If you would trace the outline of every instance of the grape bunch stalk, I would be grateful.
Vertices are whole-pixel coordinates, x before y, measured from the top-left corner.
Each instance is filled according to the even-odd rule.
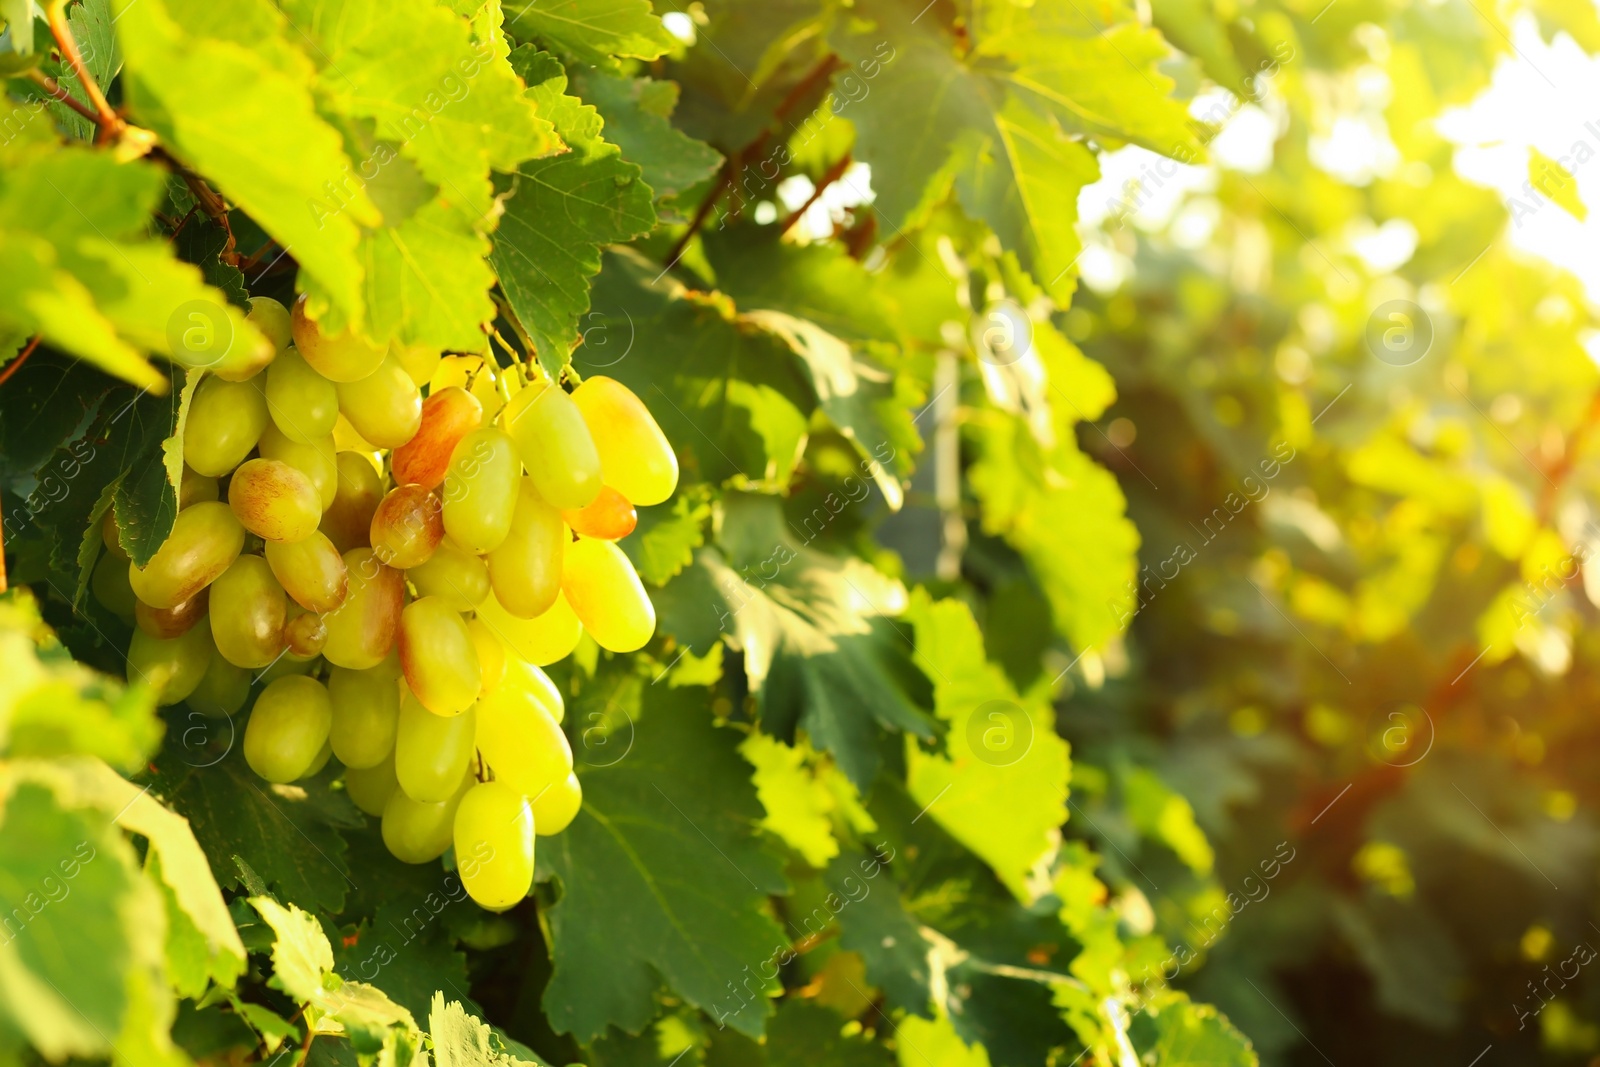
[[[403,863],[430,863],[452,849],[465,888],[480,907],[503,911],[527,896],[533,882],[535,837],[564,831],[582,804],[559,691],[542,668],[570,654],[584,632],[612,653],[638,650],[655,631],[654,609],[630,561],[616,543],[636,527],[636,507],[665,502],[678,484],[677,457],[649,410],[624,384],[593,376],[571,391],[533,367],[502,374],[492,362],[399,345],[377,348],[352,333],[327,334],[307,315],[304,296],[291,309],[257,296],[248,315],[276,344],[266,363],[206,373],[193,392],[182,433],[184,467],[172,532],[143,568],[130,563],[113,510],[107,510],[92,586],[99,602],[134,624],[127,675],[154,688],[162,706],[183,702],[204,716],[234,716],[252,699],[242,747],[249,768],[271,783],[288,783],[317,774],[337,757],[354,804],[380,820],[384,845]]]

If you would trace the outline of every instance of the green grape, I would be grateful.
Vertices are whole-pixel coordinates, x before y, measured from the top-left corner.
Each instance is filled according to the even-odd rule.
[[[338,398],[335,385],[319,374],[294,350],[290,349],[280,355],[266,372],[264,392],[272,421],[286,437],[301,444],[318,441],[332,434],[339,411]]]
[[[442,353],[438,348],[424,344],[408,345],[395,341],[390,344],[389,354],[401,364],[414,384],[420,387],[427,385],[437,370],[442,360]]]
[[[289,343],[290,329],[290,316],[287,308],[277,301],[265,296],[249,299],[246,318],[265,338],[268,343],[248,348],[242,344],[230,344],[221,361],[209,369],[218,377],[230,381],[239,382],[253,378],[272,363],[275,357]]]
[[[153,607],[171,608],[190,598],[209,585],[232,565],[242,550],[245,531],[226,503],[205,501],[180,511],[166,540],[144,568],[132,567],[128,575],[133,591],[141,601]]]
[[[584,628],[602,648],[615,652],[632,652],[643,646],[653,634],[655,623],[654,607],[628,558],[614,542],[581,538],[567,547],[563,578],[563,592]]]
[[[119,528],[115,519],[115,510],[113,505],[105,511],[101,524],[101,532],[102,542],[107,552],[126,563],[131,558],[121,544]]]
[[[230,662],[240,667],[258,669],[270,665],[284,649],[284,627],[286,619],[286,598],[265,559],[255,555],[241,555],[211,587],[210,598],[213,639],[219,652]]]
[[[511,439],[497,429],[485,426],[464,436],[453,451],[443,491],[443,522],[446,532],[459,546],[474,552],[487,552],[498,546],[510,532],[518,494],[519,475],[517,455]]]
[[[393,753],[400,706],[399,682],[379,669],[357,671],[336,667],[330,672],[327,684],[333,708],[331,739],[334,753],[346,767],[360,769],[377,765]]]
[[[91,576],[91,589],[97,601],[120,618],[127,619],[135,617],[139,604],[130,582],[131,563],[105,552],[97,562]]]
[[[340,383],[337,388],[339,410],[361,436],[378,448],[398,448],[412,439],[421,424],[423,402],[418,388],[398,360],[389,357],[371,374],[359,380]]]
[[[531,800],[536,834],[542,836],[557,835],[568,827],[580,809],[582,802],[581,786],[576,775],[570,774]]]
[[[632,391],[612,378],[597,375],[588,378],[573,392],[572,397],[590,431],[600,457],[605,484],[613,487],[635,505],[648,506],[666,501],[676,488],[679,472],[677,459],[669,442],[646,407]]]
[[[285,644],[290,655],[308,659],[320,655],[326,644],[327,636],[327,624],[324,616],[306,611],[291,600],[288,605],[288,613],[284,631]]]
[[[349,331],[333,335],[325,334],[307,314],[307,298],[303,294],[295,303],[291,312],[291,331],[295,346],[306,362],[322,376],[335,383],[356,381],[373,373],[385,358],[385,349],[371,344]]]
[[[468,620],[466,625],[474,646],[480,670],[480,696],[487,694],[500,684],[504,676],[508,657],[504,645],[484,620],[475,617]]]
[[[325,741],[322,748],[312,762],[298,780],[302,780],[314,777],[323,770],[332,757],[332,745]]]
[[[501,423],[514,440],[523,465],[543,498],[557,509],[580,509],[594,501],[602,486],[601,461],[593,438],[578,407],[558,384],[543,388],[526,400],[537,387],[529,386],[512,398],[501,417]]]
[[[455,815],[461,799],[473,779],[468,775],[459,780],[451,795],[438,802],[420,802],[408,796],[402,788],[396,788],[389,797],[382,814],[381,832],[385,846],[396,859],[413,864],[429,862],[438,858],[449,848],[452,840]]]
[[[486,622],[511,653],[530,663],[545,667],[572,653],[582,633],[582,626],[563,593],[559,595],[549,611],[534,619],[526,620],[510,615],[492,595],[478,608],[478,616]]]
[[[163,640],[136,629],[127,653],[129,682],[144,682],[155,692],[158,705],[165,706],[183,701],[192,694],[206,673],[212,653],[212,638],[204,625],[197,625],[178,637]]]
[[[257,458],[247,461],[238,467],[229,480],[229,505],[245,529],[269,541],[294,542],[304,540],[316,532],[322,511],[318,490],[307,475],[281,460]]]
[[[476,904],[495,912],[508,909],[526,897],[532,886],[534,871],[534,815],[526,798],[501,781],[481,782],[465,792],[455,813],[452,836],[458,869],[464,886]]]
[[[186,701],[189,707],[203,715],[214,717],[228,716],[242,708],[249,695],[251,680],[249,671],[230,663],[215,650],[213,645],[204,675]]]
[[[430,381],[430,395],[451,388],[461,388],[471,393],[481,403],[483,424],[488,425],[505,404],[500,392],[501,382],[494,363],[484,361],[481,357],[466,355],[451,355],[443,358]],[[510,390],[516,390],[517,378],[508,375],[503,384]]]
[[[341,553],[368,546],[371,520],[383,496],[382,477],[366,454],[350,451],[339,451],[336,456],[336,494],[325,510],[320,527]]]
[[[277,352],[281,353],[293,343],[291,315],[289,309],[275,299],[268,297],[252,297],[248,299],[248,311],[246,316],[273,344]]]
[[[444,481],[454,450],[464,436],[482,424],[482,405],[476,397],[458,386],[431,392],[423,403],[419,428],[410,441],[392,452],[391,471],[396,484],[416,484],[428,489],[434,489]]]
[[[135,599],[133,613],[137,627],[150,636],[161,639],[171,639],[189,631],[200,619],[204,618],[208,609],[208,590],[204,589],[194,596],[169,609],[152,608]]]
[[[573,771],[573,759],[570,745],[562,729],[531,694],[516,688],[502,686],[478,702],[476,746],[498,780],[503,781],[530,798],[536,797]]]
[[[375,766],[364,768],[347,768],[345,779],[346,792],[361,811],[372,816],[381,816],[390,797],[399,791],[395,776],[392,752]]]
[[[200,474],[185,464],[181,478],[178,494],[178,505],[180,510],[196,503],[220,500],[219,482],[217,478]]]
[[[400,660],[407,684],[417,700],[436,715],[456,715],[470,707],[477,698],[481,687],[481,675],[475,646],[462,616],[440,599],[422,598],[405,607],[401,616],[399,635]]]
[[[511,530],[503,542],[486,556],[491,586],[498,602],[515,616],[531,619],[548,611],[561,590],[563,550],[569,537],[560,513],[542,498],[529,477],[521,479]]]
[[[421,597],[437,597],[456,610],[464,612],[474,610],[490,594],[489,570],[483,559],[458,547],[449,538],[444,538],[429,558],[421,564],[408,570],[407,577]]]
[[[345,562],[331,540],[319,530],[304,539],[291,542],[268,542],[264,549],[265,557],[274,575],[292,600],[310,612],[325,613],[337,609],[348,593],[348,575]]]
[[[256,445],[269,422],[266,400],[256,381],[230,382],[208,374],[202,380],[192,396],[183,434],[183,459],[199,474],[215,477],[228,473],[241,463]]]
[[[516,657],[509,657],[505,674],[502,680],[503,685],[516,688],[528,694],[558,723],[564,721],[564,700],[559,689],[542,668]]]
[[[405,793],[414,800],[431,803],[445,800],[455,790],[471,761],[476,730],[476,716],[472,707],[459,716],[441,716],[430,712],[408,691],[403,691],[394,748],[397,779]]]
[[[375,554],[388,565],[401,569],[416,567],[429,559],[443,538],[444,530],[439,499],[431,492],[418,485],[402,485],[390,491],[379,505],[373,516],[369,532],[370,544]]]
[[[395,646],[404,596],[404,580],[401,573],[380,563],[370,549],[352,549],[343,556],[348,575],[348,592],[342,605],[325,616],[329,634],[322,654],[329,662],[338,666],[359,670],[378,666]]]
[[[332,718],[332,708],[327,690],[320,682],[305,676],[291,676],[276,679],[261,692],[252,709],[244,736],[244,752],[247,763],[256,774],[270,782],[281,784],[292,782],[308,773],[321,755],[328,739]]]
[[[320,508],[324,510],[332,504],[337,494],[339,477],[336,452],[331,435],[306,444],[295,442],[283,435],[275,425],[269,425],[262,433],[259,444],[260,456],[264,459],[281,461],[296,469],[309,478],[316,489]]]

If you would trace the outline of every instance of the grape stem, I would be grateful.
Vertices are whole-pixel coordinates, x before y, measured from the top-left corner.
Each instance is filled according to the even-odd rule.
[[[27,74],[28,79],[39,85],[51,98],[65,105],[87,120],[98,125],[100,118],[91,108],[77,100],[57,81],[37,69],[30,69]]]
[[[121,132],[127,125],[111,106],[87,68],[67,20],[65,11],[67,0],[51,0],[46,11],[48,24],[63,58],[71,68],[94,108],[96,121],[100,127],[98,140],[104,140]]]

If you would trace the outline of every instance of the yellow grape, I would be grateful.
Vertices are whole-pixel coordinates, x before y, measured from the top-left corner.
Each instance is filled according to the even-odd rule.
[[[314,679],[302,676],[291,676],[276,679],[264,689],[253,706],[245,732],[244,751],[246,761],[253,771],[269,782],[284,784],[312,773],[327,743],[332,719],[332,707],[326,687]]]
[[[517,501],[519,476],[516,450],[510,438],[496,428],[484,427],[465,435],[454,449],[444,483],[443,504],[443,522],[446,532],[460,546],[474,552],[487,552],[499,546],[510,531]]]
[[[412,800],[430,803],[446,800],[459,784],[471,761],[476,730],[476,714],[472,708],[458,716],[439,716],[428,710],[408,691],[403,690],[395,741],[395,761],[397,778],[401,787]]]
[[[544,837],[558,834],[568,827],[583,804],[581,786],[576,774],[568,774],[565,778],[531,800],[536,834]]]
[[[440,350],[431,346],[420,344],[407,345],[396,341],[390,344],[390,356],[395,359],[403,366],[413,383],[419,387],[427,385],[437,370],[442,359],[442,354]]]
[[[388,565],[401,569],[409,569],[425,562],[431,557],[444,535],[440,501],[433,493],[419,485],[401,485],[388,493],[380,503],[373,516],[369,531],[370,544],[375,554]]]
[[[238,711],[248,698],[251,681],[250,672],[230,663],[215,650],[213,645],[205,672],[199,683],[187,698],[186,703],[192,709],[209,717],[224,717]]]
[[[643,402],[623,384],[609,377],[597,375],[586,379],[571,396],[592,433],[600,458],[605,483],[613,487],[635,505],[648,506],[666,501],[675,490],[679,475],[678,461],[670,443]]]
[[[603,486],[599,494],[586,508],[561,512],[563,519],[579,536],[613,541],[620,540],[633,532],[637,524],[637,510],[620,492],[609,486]]]
[[[451,387],[465,389],[481,402],[485,426],[494,419],[504,403],[497,386],[498,377],[495,366],[484,361],[481,357],[451,355],[443,358],[430,381],[430,393],[436,393]],[[514,385],[517,380],[514,376],[507,376],[507,384]]]
[[[141,630],[134,630],[127,657],[129,682],[144,682],[154,691],[158,705],[165,706],[183,701],[192,694],[206,673],[212,653],[211,637],[205,626],[196,626],[175,638],[163,639],[153,637]]]
[[[369,545],[369,534],[372,517],[383,496],[382,476],[365,453],[341,451],[336,454],[336,494],[324,511],[320,527],[341,553]]]
[[[365,440],[380,448],[396,448],[410,441],[420,427],[423,402],[419,390],[398,360],[388,357],[370,374],[358,380],[342,382],[336,386],[339,411]]]
[[[420,802],[408,796],[402,788],[394,788],[382,812],[381,834],[386,847],[395,858],[410,864],[430,862],[443,854],[451,845],[455,816],[461,797],[474,781],[469,775],[462,778],[452,794],[439,802]]]
[[[204,502],[179,511],[169,536],[144,568],[130,568],[129,577],[134,593],[147,605],[158,608],[172,608],[206,588],[234,562],[242,550],[245,531],[226,503]]]
[[[255,325],[273,344],[276,351],[281,353],[293,343],[291,315],[289,309],[277,300],[269,297],[253,297],[248,299],[247,319]]]
[[[549,385],[542,389],[528,402],[522,400],[532,392],[533,387],[523,390],[508,404],[501,421],[514,440],[521,460],[542,497],[557,509],[579,509],[591,504],[602,487],[601,460],[594,440],[577,406],[559,385]]]
[[[425,562],[407,570],[407,577],[421,597],[437,597],[459,612],[474,610],[490,593],[488,566],[481,557],[463,550],[445,537]]]
[[[246,529],[269,541],[297,542],[309,537],[316,531],[322,513],[321,501],[317,488],[306,474],[280,460],[258,458],[247,461],[238,467],[229,480],[229,504],[235,515]]]
[[[346,791],[358,808],[370,816],[381,816],[390,797],[399,790],[395,775],[392,753],[376,765],[368,768],[348,768],[345,778]]]
[[[404,580],[401,572],[383,565],[369,549],[352,549],[343,556],[348,576],[348,592],[342,604],[327,615],[328,637],[322,654],[333,665],[359,670],[378,666],[394,648],[404,599]]]
[[[260,437],[259,450],[261,458],[280,461],[296,469],[309,478],[316,489],[320,508],[324,510],[334,502],[338,487],[337,454],[330,436],[308,443],[295,442],[283,435],[275,425],[269,425]]]
[[[502,680],[503,685],[516,688],[529,694],[558,724],[564,720],[564,701],[560,690],[541,667],[511,656]]]
[[[303,539],[291,542],[268,542],[264,549],[265,557],[274,575],[292,600],[308,611],[319,613],[331,612],[342,603],[348,591],[348,575],[344,560],[332,541],[319,530]]]
[[[219,652],[230,662],[240,667],[258,669],[270,665],[284,649],[284,629],[286,618],[286,597],[264,558],[254,555],[241,555],[211,587],[212,637]]]
[[[297,351],[290,349],[280,355],[266,372],[264,391],[272,421],[285,436],[296,442],[305,443],[319,440],[332,434],[339,411],[338,397],[335,385],[314,370]]]
[[[216,477],[201,475],[185,463],[178,492],[178,504],[180,510],[196,503],[220,500],[219,484]]]
[[[535,798],[569,774],[573,768],[573,758],[569,742],[561,728],[532,695],[522,690],[503,686],[478,702],[476,746],[493,771],[495,778],[508,784],[524,795]]]
[[[467,621],[466,625],[477,655],[480,672],[480,696],[488,693],[500,684],[504,676],[508,657],[503,644],[484,620],[475,617]]]
[[[455,447],[466,434],[479,427],[482,421],[482,404],[473,396],[461,388],[453,387],[432,392],[423,403],[420,426],[411,440],[392,452],[391,471],[396,484],[417,484],[428,489],[436,488],[445,478]]]
[[[107,508],[102,519],[101,528],[102,543],[110,554],[125,562],[131,558],[120,543],[119,529],[115,521],[114,506]]]
[[[348,382],[358,380],[371,374],[385,358],[385,348],[377,347],[348,331],[334,335],[325,334],[306,313],[307,298],[303,294],[296,302],[291,313],[291,330],[295,346],[309,365],[324,377],[333,382]]]
[[[308,659],[319,656],[326,644],[327,636],[327,624],[324,616],[306,611],[291,601],[288,605],[288,613],[284,631],[284,639],[289,655]]]
[[[91,589],[97,601],[120,618],[128,619],[135,616],[139,605],[130,582],[131,563],[105,552],[100,558],[91,575]]]
[[[356,671],[335,667],[330,672],[327,685],[334,710],[330,737],[334,753],[346,767],[358,769],[373,767],[393,753],[400,706],[399,682],[379,669]]]
[[[401,616],[399,635],[400,660],[407,684],[418,701],[434,714],[449,716],[460,714],[476,700],[481,686],[481,674],[474,642],[460,614],[437,598],[422,598],[405,607]]]
[[[563,549],[569,537],[559,512],[542,498],[529,477],[523,477],[521,482],[510,533],[501,544],[487,555],[490,583],[496,598],[510,613],[522,618],[533,618],[549,610],[561,588]]]
[[[183,439],[184,461],[199,474],[213,476],[226,474],[239,464],[257,444],[269,421],[267,403],[257,381],[229,382],[211,374],[203,378],[193,394],[186,418]]]
[[[478,783],[463,795],[454,816],[453,837],[456,859],[464,887],[475,902],[492,912],[508,909],[526,897],[532,886],[534,873],[534,815],[526,798],[500,781]]]
[[[582,633],[582,626],[562,593],[558,595],[550,610],[535,619],[527,620],[511,616],[492,595],[479,606],[478,614],[500,639],[507,649],[521,659],[539,666],[546,666],[563,658],[573,651]]]
[[[187,632],[200,620],[205,617],[208,606],[208,590],[203,589],[194,596],[171,608],[163,609],[153,608],[135,600],[133,612],[138,629],[153,637],[164,640],[177,637]]]
[[[563,590],[573,610],[587,631],[602,648],[615,652],[632,652],[643,646],[653,634],[655,625],[654,607],[627,556],[612,542],[582,538],[567,547],[563,579]]]

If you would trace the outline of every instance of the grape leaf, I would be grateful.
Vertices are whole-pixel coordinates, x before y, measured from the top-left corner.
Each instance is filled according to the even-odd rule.
[[[858,789],[866,790],[877,772],[880,731],[889,729],[930,737],[932,729],[907,693],[920,684],[906,657],[903,632],[891,619],[904,608],[904,588],[858,559],[835,557],[798,545],[789,534],[776,500],[751,494],[731,494],[725,498],[719,546],[697,552],[696,565],[673,581],[656,597],[662,626],[699,652],[724,633],[741,653],[764,731],[788,742],[802,728],[815,748],[829,752]]]
[[[763,815],[749,781],[750,767],[738,755],[739,732],[711,725],[703,689],[648,687],[628,754],[605,767],[578,762],[585,803],[568,831],[540,842],[541,859],[561,882],[561,899],[547,911],[555,967],[542,1002],[552,1026],[586,1044],[613,1026],[636,1033],[655,1016],[654,989],[663,981],[676,995],[746,1034],[758,1036],[772,1008],[764,995],[733,997],[727,985],[788,944],[787,935],[765,914],[765,897],[785,890],[780,864],[763,848],[755,826]]]
[[[990,1058],[982,1044],[967,1045],[955,1030],[950,1020],[943,1017],[932,1019],[910,1016],[901,1021],[896,1031],[899,1067],[990,1067]]]
[[[921,589],[913,597],[906,618],[916,631],[916,662],[933,683],[936,713],[951,726],[945,742],[950,756],[929,755],[908,741],[907,787],[932,818],[993,867],[997,875],[1021,899],[1030,900],[1029,872],[1059,844],[1059,827],[1065,820],[1069,767],[1066,742],[1055,733],[1053,712],[1045,701],[1020,697],[1001,669],[984,659],[982,636],[965,603],[956,600],[934,601]]]
[[[674,497],[670,507],[640,509],[636,532],[619,543],[642,578],[653,585],[663,585],[692,563],[695,550],[704,543],[704,526],[712,511],[704,493],[686,489]]]
[[[603,67],[614,65],[614,56],[651,60],[666,54],[676,43],[651,10],[650,0],[533,0],[504,4],[511,28],[519,37],[534,35],[583,62]]]
[[[1249,1040],[1212,1006],[1192,1003],[1186,996],[1174,993],[1149,1006],[1134,1018],[1129,1028],[1129,1035],[1146,1060],[1167,1067],[1256,1067],[1258,1060]]]
[[[244,763],[241,752],[243,723],[227,719],[207,719],[196,714],[182,730],[174,729],[165,750],[157,758],[151,787],[173,810],[188,818],[214,872],[223,872],[229,886],[245,885],[234,858],[242,858],[276,893],[305,907],[331,914],[339,912],[352,882],[340,827],[351,825],[340,810],[322,803],[323,784],[273,786],[262,783]],[[212,764],[211,742],[227,746],[225,757]]]
[[[752,733],[740,747],[741,754],[756,769],[752,778],[759,799],[767,814],[761,824],[779,837],[814,867],[823,867],[840,852],[830,816],[833,809],[832,795],[806,765],[809,745],[788,746],[763,733]]]
[[[490,1027],[467,1011],[458,1000],[446,1002],[443,992],[437,992],[432,996],[428,1019],[429,1031],[435,1067],[516,1067],[521,1064],[532,1064],[544,1067],[544,1061],[535,1056],[524,1057],[525,1048],[519,1046],[515,1053],[510,1051]]]
[[[605,138],[618,146],[624,159],[641,167],[643,180],[650,186],[657,201],[673,198],[715,175],[723,160],[715,149],[682,133],[669,121],[678,99],[678,86],[672,82],[618,76],[599,70],[589,70],[574,74],[572,85],[577,95],[595,107],[604,120]]]
[[[868,980],[883,991],[889,1004],[911,1014],[933,1015],[932,973],[928,958],[931,946],[922,934],[918,922],[906,912],[895,880],[884,873],[880,861],[854,848],[841,854],[829,865],[824,878],[833,891],[851,900],[851,904],[839,912],[840,946],[860,954],[865,962]],[[857,888],[865,878],[870,889],[862,896]]]
[[[363,189],[350,181],[352,165],[336,129],[318,114],[312,91],[313,64],[291,44],[289,21],[265,0],[242,0],[224,13],[197,0],[115,0],[117,31],[126,62],[125,93],[140,121],[154,129],[175,155],[198,170],[290,252],[321,293],[354,322],[363,320],[361,287],[366,272],[358,253],[361,226],[376,226],[382,216]],[[320,214],[315,210],[332,188],[342,191],[341,211]]]
[[[528,96],[553,123],[569,152],[520,164],[495,239],[492,261],[513,311],[537,343],[540,359],[548,369],[559,370],[578,336],[578,321],[589,309],[589,283],[601,266],[600,245],[630,240],[648,233],[656,225],[651,192],[640,178],[640,167],[623,159],[617,148],[600,137],[603,120],[595,109],[566,94],[567,75],[556,58],[525,45],[512,53],[511,63],[529,85]]]

